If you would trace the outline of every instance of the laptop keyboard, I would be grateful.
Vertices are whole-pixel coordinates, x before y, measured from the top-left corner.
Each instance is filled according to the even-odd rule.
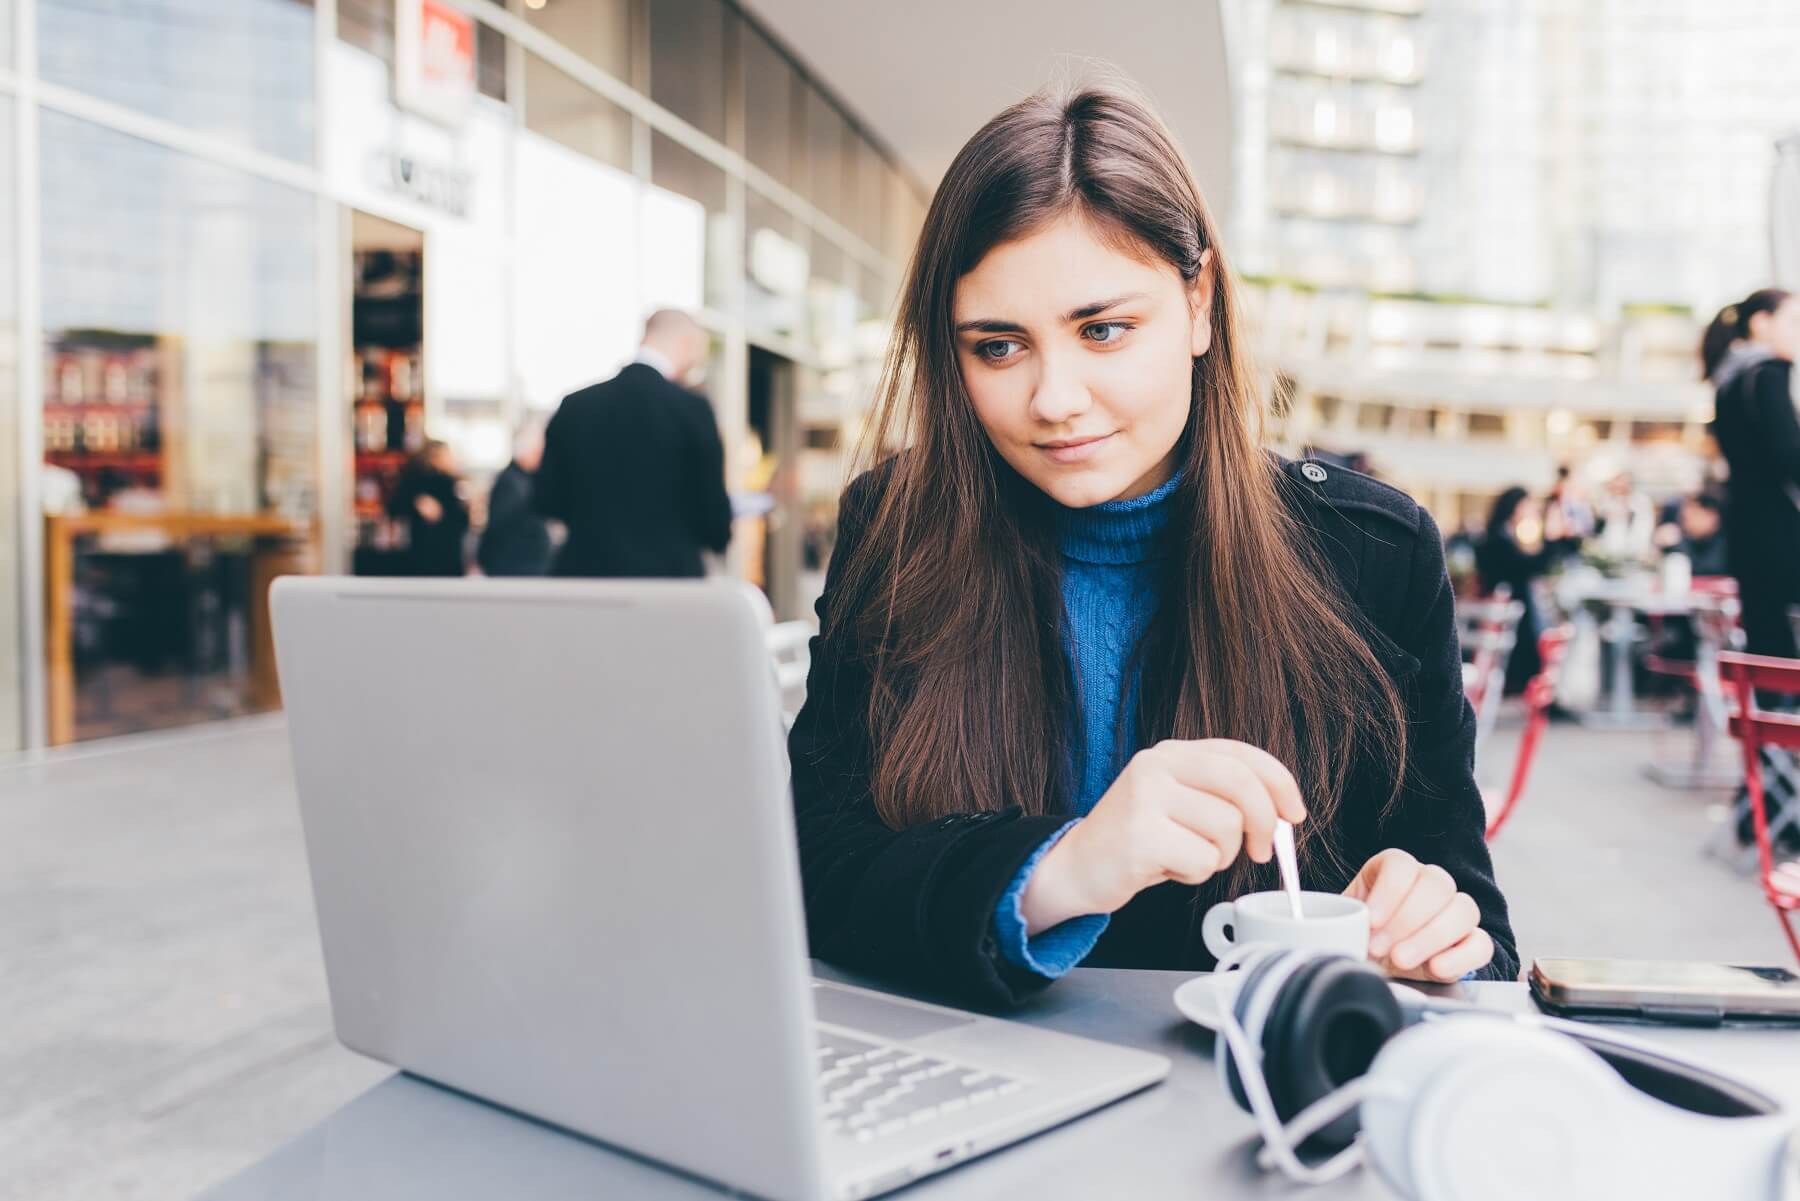
[[[867,1142],[1019,1092],[1026,1086],[1023,1081],[898,1047],[820,1030],[817,1054],[817,1071],[826,1129]]]

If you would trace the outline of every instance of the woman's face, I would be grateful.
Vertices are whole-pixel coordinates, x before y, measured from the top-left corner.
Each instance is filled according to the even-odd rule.
[[[1772,312],[1755,314],[1751,319],[1751,341],[1764,346],[1774,354],[1790,361],[1800,359],[1800,294],[1791,295]]]
[[[1144,495],[1169,479],[1175,468],[1175,448],[1190,413],[1193,359],[1209,350],[1212,279],[1210,250],[1198,280],[1191,288],[1168,263],[1125,253],[1098,235],[1086,221],[1071,215],[1016,241],[997,245],[958,283],[953,302],[958,364],[979,420],[996,449],[1022,476],[1065,507],[1081,507]]]

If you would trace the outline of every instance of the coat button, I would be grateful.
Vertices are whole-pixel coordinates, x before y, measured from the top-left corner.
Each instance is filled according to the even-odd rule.
[[[1308,462],[1301,465],[1301,473],[1310,481],[1316,484],[1323,483],[1327,478],[1328,474],[1324,468],[1313,462]]]

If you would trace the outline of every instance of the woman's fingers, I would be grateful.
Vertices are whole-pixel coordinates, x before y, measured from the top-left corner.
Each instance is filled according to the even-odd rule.
[[[1220,866],[1234,862],[1245,842],[1245,820],[1242,810],[1228,799],[1209,793],[1184,790],[1170,798],[1166,815],[1175,825],[1204,839],[1218,849]]]
[[[1206,881],[1235,856],[1235,850],[1231,856],[1224,855],[1218,846],[1208,838],[1192,833],[1180,826],[1174,826],[1164,856],[1163,870],[1168,879],[1184,884],[1197,885]]]
[[[1268,861],[1273,852],[1272,843],[1276,814],[1275,802],[1261,776],[1239,759],[1207,751],[1202,743],[1170,741],[1155,747],[1156,760],[1177,783],[1192,791],[1224,799],[1239,809],[1243,817],[1243,842],[1252,859],[1259,863]]]
[[[1402,972],[1409,972],[1456,945],[1479,925],[1480,913],[1472,898],[1457,891],[1447,903],[1415,931],[1394,943],[1387,957],[1394,968]]]
[[[1370,955],[1378,959],[1386,958],[1397,944],[1421,929],[1451,902],[1457,891],[1454,880],[1445,870],[1434,865],[1417,866],[1413,884],[1400,904],[1384,922],[1376,923],[1371,905],[1371,929]]]
[[[1412,888],[1422,867],[1409,853],[1391,848],[1379,853],[1369,861],[1345,891],[1345,895],[1365,901],[1369,910],[1371,930],[1376,931],[1385,926]]]
[[[1452,947],[1432,957],[1426,965],[1432,978],[1439,981],[1454,981],[1485,966],[1492,960],[1494,949],[1492,938],[1478,926]]]
[[[1291,771],[1269,752],[1245,742],[1227,739],[1211,739],[1198,744],[1240,761],[1262,780],[1274,804],[1278,816],[1294,824],[1306,819],[1306,808],[1297,782]]]

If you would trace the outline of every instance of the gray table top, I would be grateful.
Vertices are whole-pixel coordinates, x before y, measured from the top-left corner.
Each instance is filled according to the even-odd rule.
[[[1211,1053],[1211,1035],[1180,1017],[1170,998],[1189,973],[1080,968],[1013,1015],[1020,1021],[1158,1051],[1174,1061],[1165,1083],[1043,1135],[914,1186],[904,1195],[946,1199],[1026,1197],[1043,1200],[1110,1196],[1230,1199],[1292,1196],[1292,1186],[1254,1167],[1254,1125],[1219,1089]],[[697,1201],[731,1194],[613,1150],[504,1112],[406,1075],[396,1073],[239,1176],[204,1194],[203,1201],[360,1201],[568,1201],[620,1197],[657,1201]],[[1703,1030],[1638,1026],[1627,1032],[1741,1076],[1800,1109],[1800,1032],[1759,1030]],[[1469,986],[1471,999],[1488,1008],[1521,1011],[1532,1009],[1522,984],[1481,984]],[[1391,1197],[1366,1170],[1308,1195],[1331,1199]],[[856,980],[822,967],[819,974]]]

